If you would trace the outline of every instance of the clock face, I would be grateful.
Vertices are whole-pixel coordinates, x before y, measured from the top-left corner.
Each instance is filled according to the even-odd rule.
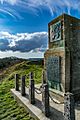
[[[54,24],[50,25],[50,42],[52,42],[56,41],[61,40],[61,21],[58,22]]]

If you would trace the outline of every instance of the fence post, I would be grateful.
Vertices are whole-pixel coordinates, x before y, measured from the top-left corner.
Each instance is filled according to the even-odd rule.
[[[48,84],[44,84],[43,86],[42,95],[42,112],[46,115],[44,116],[49,117],[50,113],[49,98],[49,91]]]
[[[19,75],[17,74],[15,74],[15,90],[18,91],[19,91]]]
[[[22,76],[21,81],[21,95],[24,96],[25,96],[25,76]]]
[[[33,71],[32,73],[31,71],[30,76],[29,89],[29,100],[31,104],[35,104],[35,91],[34,82],[33,75]]]
[[[43,69],[42,74],[42,85],[45,84],[46,84],[46,82],[45,71]]]
[[[68,92],[69,93],[65,93],[64,96],[64,120],[75,120],[75,110],[74,106],[75,108],[74,98],[73,94]]]

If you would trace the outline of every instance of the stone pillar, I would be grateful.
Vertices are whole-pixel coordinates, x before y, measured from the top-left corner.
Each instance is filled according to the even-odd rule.
[[[33,75],[33,71],[32,73],[31,71],[30,76],[29,89],[29,100],[31,104],[35,104],[35,91],[34,82]]]
[[[49,117],[50,113],[49,98],[49,91],[48,84],[44,84],[43,86],[42,95],[42,112],[46,115],[44,116]]]
[[[64,96],[64,120],[75,120],[75,108],[74,97],[72,93],[65,93]]]
[[[24,96],[25,96],[25,76],[22,76],[21,83],[21,95]]]
[[[19,75],[17,74],[15,74],[15,90],[18,91],[19,91]]]

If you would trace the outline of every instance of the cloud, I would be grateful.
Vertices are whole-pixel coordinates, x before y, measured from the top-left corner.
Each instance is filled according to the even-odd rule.
[[[70,14],[71,14],[71,11],[72,9],[80,11],[79,7],[80,5],[80,1],[78,0],[56,0],[58,1],[54,0],[43,0],[45,1],[41,0],[36,0],[32,1],[34,0],[29,0],[30,4],[29,2],[29,5],[37,9],[38,8],[41,6],[47,8],[50,12],[52,16],[56,13],[57,15],[60,11],[61,13],[66,12],[66,8],[67,9],[67,13]]]
[[[33,52],[32,53],[30,52],[25,52],[23,53],[18,51],[14,52],[10,50],[6,51],[0,51],[0,58],[2,58],[14,56],[20,58],[26,59],[31,58],[44,58],[44,53],[42,52],[35,52],[37,53]]]
[[[45,51],[45,50],[47,47],[47,32],[42,32],[28,33],[23,33],[11,34],[8,32],[2,32],[4,31],[0,32],[0,50],[4,51],[7,50],[18,51],[23,52],[27,52],[31,51],[35,52],[33,51],[37,52],[41,51]]]
[[[15,10],[16,9],[11,9],[10,7],[3,6],[5,7],[0,7],[0,13],[5,16],[2,18],[5,18],[6,16],[7,15],[14,19],[14,20],[23,19],[23,17],[19,14],[20,13]]]
[[[12,5],[15,5],[17,2],[17,0],[0,0],[1,1],[1,5],[2,4],[6,2]]]
[[[54,0],[0,0],[1,4],[1,5],[5,5],[5,3],[6,3],[14,7],[14,8],[10,10],[10,7],[6,9],[6,6],[3,7],[3,8],[6,12],[8,14],[13,17],[14,16],[18,17],[17,16],[17,14],[20,20],[21,17],[19,13],[20,10],[23,10],[25,12],[30,12],[31,10],[31,14],[39,15],[38,14],[40,11],[42,14],[43,9],[48,9],[53,17],[55,13],[56,14],[58,15],[60,12],[60,14],[66,12],[69,14],[71,14],[71,11],[74,10],[76,11],[77,9],[77,12],[80,12],[79,5],[80,7],[80,1],[78,0],[56,0],[58,1]],[[18,9],[19,10],[15,10],[16,6]]]

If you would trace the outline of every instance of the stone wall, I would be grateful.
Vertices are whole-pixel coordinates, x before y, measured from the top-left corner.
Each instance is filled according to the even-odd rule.
[[[65,65],[66,69],[69,65],[70,64],[70,82],[71,83],[67,83],[67,82],[69,78],[65,79],[66,83],[65,85],[67,90],[68,84],[70,84],[70,91],[73,93],[78,94],[76,93],[80,92],[80,20],[70,16],[66,15],[64,17],[64,26],[65,42],[65,52],[67,48],[68,49],[70,53],[70,62],[69,64],[69,60],[67,63],[66,61],[66,66]],[[65,62],[66,60],[66,58],[67,58],[65,53]],[[67,76],[68,72],[67,74],[66,72],[66,78]]]

